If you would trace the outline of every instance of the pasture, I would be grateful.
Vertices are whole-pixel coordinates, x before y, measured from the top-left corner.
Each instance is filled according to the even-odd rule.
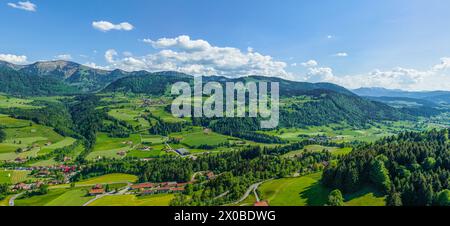
[[[159,195],[142,196],[128,195],[124,195],[106,196],[99,199],[90,204],[90,206],[169,206],[170,202],[175,196],[172,194],[157,194]]]
[[[266,182],[259,187],[259,191],[261,192],[263,200],[267,200],[271,206],[323,206],[328,200],[329,189],[326,188],[320,185],[319,181],[321,177],[321,173],[314,174],[295,178],[285,178]]]
[[[0,173],[0,184],[4,183],[9,184],[14,184],[26,181],[32,178],[29,177],[29,176],[31,172],[29,171],[13,171],[1,170]]]
[[[262,195],[261,199],[269,201],[270,206],[322,206],[326,204],[328,200],[328,196],[332,189],[327,188],[320,184],[321,172],[309,175],[295,178],[286,178],[268,181],[260,186],[259,189]],[[355,193],[349,194],[344,194],[345,204],[347,206],[385,206],[385,197],[384,197],[374,190],[369,188],[365,188]]]
[[[182,143],[188,146],[193,147],[194,147],[202,145],[218,145],[229,142],[228,141],[228,137],[223,135],[212,132],[205,132],[200,128],[195,128],[191,131],[184,132],[180,134],[175,134],[177,135],[181,135],[183,138]]]
[[[8,97],[0,95],[0,108],[12,108],[31,109],[35,109],[40,107],[36,106],[34,106],[30,104],[34,101],[33,100],[21,99],[20,98]]]

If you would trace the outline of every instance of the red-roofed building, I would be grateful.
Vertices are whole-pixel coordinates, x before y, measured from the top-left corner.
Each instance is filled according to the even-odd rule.
[[[103,189],[92,189],[89,191],[89,195],[93,196],[98,195],[104,194],[105,192],[105,190]]]
[[[185,190],[185,188],[183,187],[179,187],[175,188],[174,187],[170,188],[170,191],[175,192],[184,192]]]
[[[145,189],[154,188],[155,186],[155,184],[151,183],[150,183],[146,182],[148,183],[135,184],[130,187],[134,190],[141,189]]]
[[[256,207],[257,206],[269,206],[268,202],[266,201],[259,201],[261,202],[257,202],[253,205]]]

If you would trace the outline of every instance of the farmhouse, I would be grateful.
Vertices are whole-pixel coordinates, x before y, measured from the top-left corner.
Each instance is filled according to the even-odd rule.
[[[104,194],[105,192],[105,190],[103,189],[92,189],[89,191],[89,195],[93,196],[98,195]]]
[[[150,189],[156,187],[155,184],[151,183],[143,183],[139,184],[136,184],[131,186],[131,189],[134,190],[146,189]]]
[[[179,148],[181,149],[177,149],[176,152],[180,155],[185,156],[190,154],[190,153],[187,149],[183,148]]]

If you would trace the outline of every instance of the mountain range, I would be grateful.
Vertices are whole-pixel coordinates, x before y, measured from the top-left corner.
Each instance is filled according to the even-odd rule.
[[[362,89],[353,92],[335,84],[327,83],[311,83],[290,81],[275,77],[251,76],[236,78],[230,78],[218,76],[203,77],[203,82],[216,82],[220,83],[233,82],[246,82],[253,81],[280,82],[280,95],[285,98],[305,96],[310,101],[291,101],[282,107],[281,112],[284,116],[281,122],[287,126],[297,126],[320,125],[330,123],[346,122],[355,125],[363,125],[369,121],[410,119],[423,115],[427,116],[440,113],[436,109],[435,101],[429,101],[425,98],[433,98],[431,94],[423,96],[422,104],[402,105],[392,105],[392,101],[379,97],[362,98],[356,94],[368,96],[376,94],[376,90]],[[169,94],[171,84],[182,81],[193,83],[194,76],[172,71],[151,73],[146,71],[127,72],[120,70],[109,71],[92,68],[72,62],[64,61],[50,61],[46,62],[39,62],[28,65],[17,65],[0,61],[0,92],[19,96],[66,95],[107,92],[124,92],[139,93],[159,96]],[[406,92],[383,90],[382,96],[389,94],[388,92],[402,94]],[[441,95],[445,101],[445,93],[436,92],[436,96]]]
[[[377,87],[371,88],[361,88],[352,91],[360,96],[369,97],[375,97],[379,98],[384,97],[390,97],[390,99],[395,98],[408,98],[413,99],[424,100],[438,104],[450,104],[450,91],[422,91],[420,92],[406,91],[395,89],[388,89]]]

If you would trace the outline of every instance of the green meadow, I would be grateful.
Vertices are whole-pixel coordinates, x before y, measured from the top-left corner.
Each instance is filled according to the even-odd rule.
[[[175,196],[172,194],[160,194],[156,195],[144,196],[126,195],[122,195],[106,196],[99,199],[90,204],[90,206],[169,206],[170,202]]]
[[[268,181],[259,187],[259,191],[261,192],[263,200],[267,200],[271,206],[325,206],[328,200],[328,196],[331,190],[325,187],[320,184],[321,172],[309,175],[295,178],[286,178]],[[360,205],[367,206],[381,206],[385,205],[385,198],[371,188],[365,188],[360,191],[352,194],[344,194],[345,201],[345,205],[350,206]]]

